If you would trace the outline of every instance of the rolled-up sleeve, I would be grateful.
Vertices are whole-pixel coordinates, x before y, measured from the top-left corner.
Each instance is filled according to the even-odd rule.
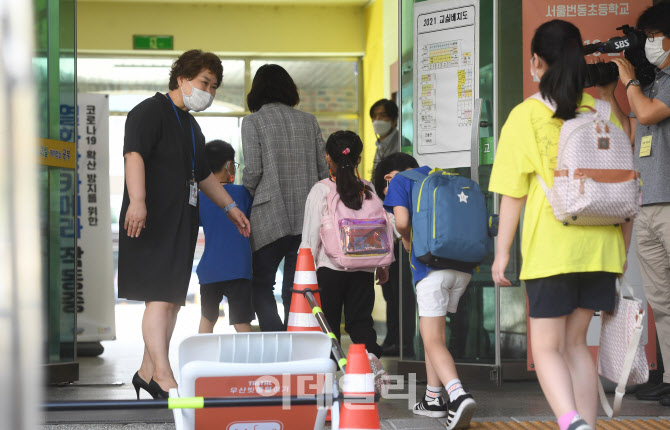
[[[253,196],[261,179],[263,170],[263,164],[261,147],[261,143],[254,123],[246,117],[242,123],[241,131],[244,161],[245,165],[243,171],[243,185],[249,192]]]

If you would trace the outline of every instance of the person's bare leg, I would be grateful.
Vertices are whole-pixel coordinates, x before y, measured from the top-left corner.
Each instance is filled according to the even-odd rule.
[[[252,332],[251,323],[238,323],[240,324],[235,324],[233,325],[237,333],[245,332]]]
[[[567,316],[553,318],[530,318],[532,352],[536,371],[542,390],[554,414],[558,418],[571,411],[576,411],[575,400],[571,375],[567,361],[564,355]]]
[[[213,333],[214,325],[215,327],[216,322],[212,322],[207,319],[203,316],[201,316],[198,333]]]
[[[574,395],[574,400],[577,406],[578,413],[594,430],[596,426],[598,408],[597,375],[596,366],[586,343],[586,336],[594,311],[578,307],[572,314],[567,317],[567,323],[564,355],[568,365],[570,372]]]
[[[440,387],[443,385],[440,380],[439,376],[432,365],[429,355],[426,352],[425,357],[425,361],[427,377],[427,385],[434,387]],[[425,350],[425,343],[424,348]]]
[[[429,363],[438,379],[431,381],[429,378],[429,384],[433,386],[444,386],[451,381],[458,378],[455,364],[452,356],[446,347],[445,316],[435,317],[425,317],[421,316],[419,320],[419,326],[421,335],[426,353],[426,364],[428,373]]]
[[[178,315],[179,311],[181,310],[181,306],[176,304],[170,304],[172,305],[169,310],[169,321],[168,330],[166,334],[167,335],[166,339],[168,343],[168,351],[169,349],[169,344],[173,334],[175,328]]]
[[[177,387],[169,361],[169,341],[176,322],[176,315],[180,306],[165,302],[147,302],[142,323],[142,330],[145,346],[149,354],[153,367],[152,379],[165,391]]]
[[[152,360],[146,345],[145,344],[144,351],[142,361],[140,368],[138,371],[138,373],[141,379],[148,383],[153,375],[154,367]]]

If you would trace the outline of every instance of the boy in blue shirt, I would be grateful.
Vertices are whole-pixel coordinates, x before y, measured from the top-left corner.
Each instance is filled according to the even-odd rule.
[[[423,400],[416,404],[413,410],[414,414],[435,417],[447,417],[447,430],[468,428],[476,407],[474,399],[464,390],[458,376],[453,358],[446,347],[445,328],[445,319],[447,312],[456,313],[459,300],[469,283],[473,268],[471,264],[455,262],[453,266],[447,269],[434,269],[419,262],[412,248],[410,258],[416,292],[419,315],[419,328],[424,345],[427,376],[427,389]],[[412,191],[415,182],[397,173],[408,170],[416,170],[425,175],[430,174],[431,168],[424,166],[413,169],[418,164],[414,158],[406,154],[393,154],[380,162],[377,167],[388,185],[385,191],[384,205],[387,210],[394,213],[397,232],[401,235],[404,247],[409,253],[411,248],[412,212]],[[441,396],[442,386],[446,387],[449,398],[447,404]]]
[[[212,333],[219,316],[219,305],[224,295],[228,299],[230,324],[234,326],[237,332],[251,332],[251,322],[254,318],[251,284],[251,252],[249,240],[243,236],[220,208],[200,192],[200,204],[199,208],[200,222],[205,234],[205,249],[197,269],[198,278],[201,285],[201,320],[198,333]],[[234,160],[235,152],[231,145],[221,140],[213,140],[205,145],[205,153],[211,170],[245,215],[249,217],[253,198],[243,186],[233,184],[236,169],[238,165]]]

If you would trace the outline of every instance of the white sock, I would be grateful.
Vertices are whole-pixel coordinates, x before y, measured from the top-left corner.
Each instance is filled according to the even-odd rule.
[[[427,401],[431,401],[441,396],[442,388],[441,386],[437,387],[432,387],[434,386],[427,385],[426,393],[425,396],[425,400]]]
[[[459,379],[455,379],[446,384],[446,389],[449,396],[450,401],[454,401],[461,395],[466,394],[463,388]]]

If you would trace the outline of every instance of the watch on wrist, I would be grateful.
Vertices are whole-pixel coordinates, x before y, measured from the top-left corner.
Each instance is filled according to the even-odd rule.
[[[637,86],[639,86],[641,85],[639,80],[637,79],[632,79],[627,83],[626,87],[626,91],[631,85]]]
[[[238,206],[234,200],[232,203],[228,205],[223,209],[226,214],[232,209]]]

